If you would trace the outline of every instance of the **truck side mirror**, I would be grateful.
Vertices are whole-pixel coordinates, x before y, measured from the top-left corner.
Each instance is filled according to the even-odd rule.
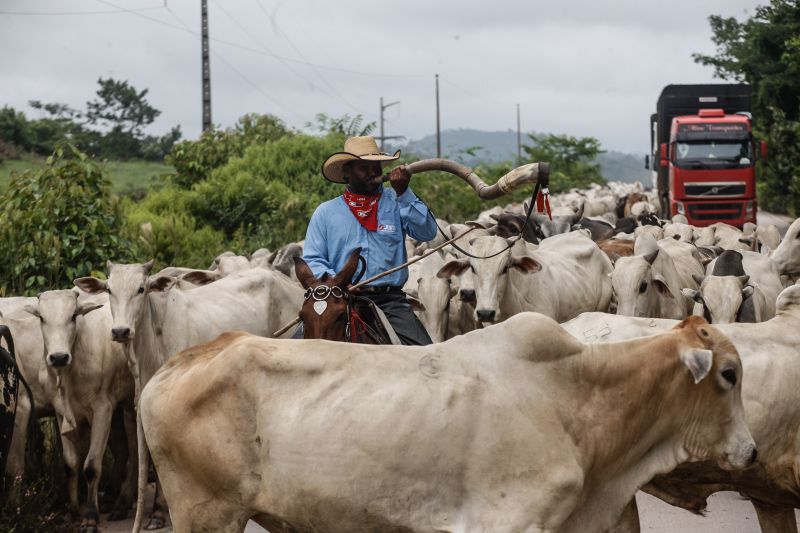
[[[650,160],[649,155],[645,155],[645,159],[644,168],[646,169],[650,169]]]
[[[759,142],[760,153],[760,157],[763,161],[767,159],[767,142],[763,140]]]
[[[667,167],[669,164],[669,155],[668,146],[666,143],[660,144],[660,167]]]

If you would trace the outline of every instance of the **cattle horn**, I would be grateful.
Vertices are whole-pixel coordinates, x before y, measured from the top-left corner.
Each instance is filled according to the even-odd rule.
[[[419,161],[406,165],[406,169],[412,174],[430,171],[443,171],[454,175],[469,183],[481,199],[494,199],[510,192],[524,184],[540,182],[545,187],[549,181],[550,165],[546,162],[530,163],[516,168],[504,175],[494,184],[488,185],[476,174],[472,168],[450,160],[436,158]]]
[[[661,249],[656,249],[651,252],[646,254],[642,256],[645,261],[652,265],[654,262],[660,250]]]

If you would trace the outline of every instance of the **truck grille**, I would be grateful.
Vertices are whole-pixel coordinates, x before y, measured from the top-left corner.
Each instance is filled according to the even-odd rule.
[[[690,218],[697,220],[731,220],[739,218],[741,216],[743,204],[739,203],[712,203],[704,204],[688,204]]]
[[[744,182],[695,182],[691,183],[685,183],[686,196],[721,197],[743,196],[746,191],[746,186]]]

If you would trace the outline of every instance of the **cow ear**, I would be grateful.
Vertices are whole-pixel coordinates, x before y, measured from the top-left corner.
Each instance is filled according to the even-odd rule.
[[[107,291],[107,281],[98,279],[93,277],[81,277],[73,280],[74,285],[86,293],[97,294]]]
[[[538,272],[542,269],[542,265],[534,259],[527,256],[513,256],[511,266],[522,272],[527,273],[534,273]]]
[[[99,308],[103,307],[104,303],[97,303],[85,302],[87,303],[79,304],[74,314],[76,316],[81,315],[85,315]]]
[[[27,304],[23,306],[23,311],[35,317],[40,318],[41,318],[41,316],[38,309],[38,305]]]
[[[406,298],[409,303],[414,311],[418,311],[421,312],[426,310],[425,306],[416,298],[410,295],[407,295]]]
[[[653,285],[656,289],[659,294],[664,297],[673,299],[674,296],[671,290],[667,284],[664,278],[658,275],[653,275],[652,282]]]
[[[467,221],[465,224],[470,227],[480,229],[488,229],[489,225],[484,223],[477,220],[473,220],[475,221]]]
[[[713,360],[713,353],[711,350],[698,348],[687,348],[682,351],[680,355],[680,359],[684,363],[691,373],[695,384],[699,383],[709,372],[711,368]]]
[[[451,277],[460,275],[465,272],[470,265],[468,259],[458,259],[449,261],[443,266],[440,269],[437,273],[437,278],[446,279]]]
[[[206,285],[218,280],[221,277],[218,273],[198,270],[187,273],[181,276],[181,279],[195,285]]]
[[[742,292],[743,298],[749,298],[753,295],[754,291],[754,287],[752,286],[747,286],[743,287]]]
[[[178,280],[174,277],[170,276],[160,276],[156,278],[149,281],[148,289],[152,292],[164,292],[168,291],[171,287],[175,285]]]
[[[682,288],[681,292],[683,296],[698,303],[703,303],[702,295],[699,291],[692,289],[686,288]]]

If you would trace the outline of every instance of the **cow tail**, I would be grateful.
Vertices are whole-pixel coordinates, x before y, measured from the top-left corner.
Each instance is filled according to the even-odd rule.
[[[137,398],[138,400],[136,408],[137,434],[138,464],[137,497],[135,518],[132,533],[140,533],[144,514],[145,494],[147,483],[149,464],[149,455],[147,445],[145,440],[141,414],[140,396],[137,390]],[[139,389],[139,379],[137,379],[137,389]]]

